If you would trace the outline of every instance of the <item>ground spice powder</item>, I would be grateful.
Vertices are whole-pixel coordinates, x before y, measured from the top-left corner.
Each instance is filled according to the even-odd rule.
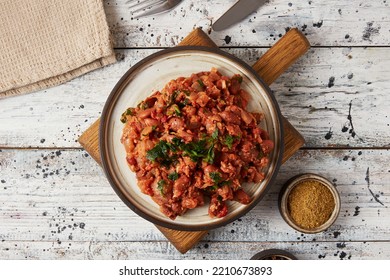
[[[330,217],[335,207],[335,203],[334,198],[330,190],[322,183],[314,180],[308,180],[298,183],[291,191],[288,198],[288,210],[292,219],[301,227],[305,229],[313,229],[318,227],[325,223]]]

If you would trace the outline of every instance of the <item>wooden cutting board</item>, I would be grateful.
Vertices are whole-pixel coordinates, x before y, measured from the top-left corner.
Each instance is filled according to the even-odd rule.
[[[310,45],[305,36],[296,29],[291,29],[253,65],[254,69],[264,81],[266,84],[270,85],[292,64],[309,49]],[[155,225],[164,235],[181,253],[185,253],[200,241],[207,233],[207,231],[179,231],[166,228]],[[91,156],[95,160],[101,165],[101,161],[99,147],[99,128],[100,120],[98,120],[79,137],[79,142]],[[284,131],[284,140],[285,150],[283,156],[282,162],[284,162],[294,154],[304,143],[304,139],[294,127],[282,116]],[[183,46],[201,46],[218,47],[201,29],[195,29],[178,45]]]

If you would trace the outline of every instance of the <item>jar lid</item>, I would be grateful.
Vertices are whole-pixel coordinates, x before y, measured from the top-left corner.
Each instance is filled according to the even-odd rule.
[[[340,211],[340,199],[338,191],[330,181],[323,177],[316,174],[306,173],[294,177],[287,182],[282,189],[279,196],[279,210],[283,218],[291,227],[300,232],[312,234],[324,231],[330,227],[336,220]],[[328,203],[332,197],[335,205],[331,210],[328,205],[316,205],[312,208],[307,208],[306,206],[311,203],[325,203],[326,198]],[[322,223],[312,226],[318,222],[316,221],[308,221],[313,215],[314,210],[320,219],[328,218]],[[302,188],[301,192],[298,192],[297,186],[304,186],[308,189],[306,190]],[[306,225],[298,222],[298,214],[302,221],[307,221]],[[325,213],[319,206],[324,206],[322,209],[326,208],[325,210],[330,213]],[[299,207],[306,207],[300,211],[299,212]],[[315,192],[308,192],[309,189]],[[296,204],[294,204],[294,200],[297,200]],[[295,214],[296,219],[292,218]]]

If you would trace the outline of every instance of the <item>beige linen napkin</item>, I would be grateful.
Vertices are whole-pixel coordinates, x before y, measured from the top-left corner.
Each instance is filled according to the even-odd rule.
[[[85,73],[116,61],[105,15],[102,0],[0,0],[0,98],[34,91],[60,84]]]

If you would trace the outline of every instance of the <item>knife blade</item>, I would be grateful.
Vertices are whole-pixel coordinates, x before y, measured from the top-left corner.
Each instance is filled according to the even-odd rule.
[[[223,30],[232,25],[240,21],[256,10],[262,5],[268,1],[266,0],[239,0],[224,14],[212,25],[214,31],[219,31]]]

